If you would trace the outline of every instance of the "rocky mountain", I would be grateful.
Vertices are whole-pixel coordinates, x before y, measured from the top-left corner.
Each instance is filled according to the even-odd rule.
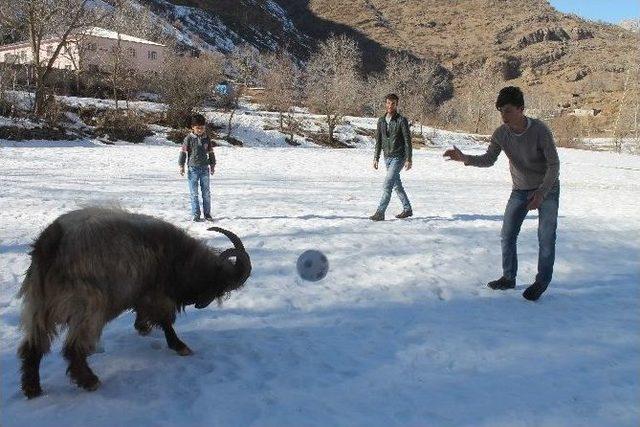
[[[199,48],[229,51],[237,44],[247,42],[262,50],[272,50],[285,46],[302,60],[306,59],[316,44],[334,34],[345,34],[357,40],[363,52],[364,66],[367,71],[381,70],[387,52],[404,51],[416,57],[436,60],[452,73],[457,94],[476,89],[479,76],[491,76],[495,87],[505,84],[520,85],[527,93],[535,95],[536,103],[577,108],[595,108],[605,112],[615,110],[629,73],[637,64],[639,35],[618,26],[590,21],[557,11],[544,0],[395,0],[199,0],[140,0],[179,32],[183,38]]]
[[[586,108],[612,109],[623,88],[626,75],[638,61],[638,36],[617,26],[587,21],[574,15],[558,12],[545,0],[424,0],[420,1],[402,0],[283,0],[279,3],[288,12],[296,26],[315,40],[321,39],[331,32],[355,35],[362,40],[371,52],[364,57],[370,59],[370,67],[375,69],[383,50],[405,50],[420,58],[433,58],[453,72],[456,90],[461,91],[477,86],[471,81],[477,78],[479,71],[486,70],[498,77],[501,82],[521,86],[529,93],[535,93],[540,102]]]

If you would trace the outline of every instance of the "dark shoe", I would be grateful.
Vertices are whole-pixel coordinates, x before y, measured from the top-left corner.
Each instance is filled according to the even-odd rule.
[[[204,218],[207,221],[213,222],[214,220],[211,215],[205,215]]]
[[[409,211],[404,211],[399,214],[395,216],[396,218],[401,219],[407,218],[413,216],[413,214],[411,210],[407,210]]]
[[[194,222],[200,222],[204,221],[199,217],[201,216],[194,216],[192,220]]]
[[[524,298],[530,301],[534,301],[538,300],[545,291],[549,285],[544,285],[536,282],[531,285],[524,290],[523,295]]]
[[[506,279],[505,277],[501,277],[500,279],[493,281],[490,282],[486,285],[490,288],[494,290],[504,290],[511,289],[515,288],[515,280],[513,279]]]
[[[369,217],[370,220],[375,221],[384,221],[385,218],[383,213],[376,212],[375,214]]]

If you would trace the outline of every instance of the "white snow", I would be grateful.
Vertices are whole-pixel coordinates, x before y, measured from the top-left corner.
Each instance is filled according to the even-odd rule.
[[[372,149],[327,150],[314,148],[216,147],[218,167],[212,181],[213,213],[218,225],[238,233],[249,250],[254,268],[250,280],[221,306],[198,310],[191,307],[175,322],[178,335],[196,352],[192,357],[180,357],[168,349],[160,330],[142,338],[134,332],[132,314],[123,314],[103,330],[105,351],[88,359],[103,385],[91,394],[70,384],[58,341],[41,365],[44,396],[28,401],[20,394],[18,359],[20,302],[16,295],[29,261],[29,244],[47,224],[65,211],[96,203],[118,203],[131,211],[156,215],[219,247],[227,247],[228,241],[206,230],[206,225],[189,223],[188,186],[177,170],[178,147],[139,145],[61,147],[0,142],[0,342],[2,426],[342,426],[637,426],[640,422],[640,279],[640,161],[632,155],[560,149],[562,186],[555,278],[546,294],[535,304],[521,298],[523,287],[535,278],[537,249],[535,213],[524,222],[519,242],[520,272],[516,291],[492,292],[483,285],[500,275],[500,229],[503,209],[511,187],[505,156],[491,169],[471,168],[442,160],[442,150],[415,150],[413,170],[401,174],[416,213],[412,219],[372,223],[367,219],[378,203],[383,172],[372,170]],[[329,257],[330,273],[319,283],[302,282],[295,274],[296,257],[306,249],[320,249]],[[464,145],[463,137],[452,134],[441,143]],[[394,194],[388,213],[390,218],[401,208]]]

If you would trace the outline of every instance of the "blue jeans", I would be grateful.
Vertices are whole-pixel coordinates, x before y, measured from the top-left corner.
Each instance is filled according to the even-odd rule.
[[[538,271],[535,281],[543,285],[547,285],[551,282],[555,257],[555,249],[560,187],[558,183],[551,189],[538,209],[539,220],[538,225],[538,240],[539,244],[538,263]],[[502,256],[503,276],[508,279],[515,279],[517,274],[517,238],[524,220],[528,212],[526,206],[528,202],[528,197],[532,191],[526,190],[513,190],[510,197],[505,210],[501,234]]]
[[[401,182],[400,173],[405,163],[404,158],[386,158],[385,161],[387,172],[383,186],[383,193],[381,201],[377,209],[377,213],[385,214],[384,213],[390,201],[392,189],[394,189],[399,197],[403,206],[403,211],[412,211],[411,205]]]
[[[199,217],[200,215],[200,210],[198,192],[198,183],[202,193],[203,209],[205,216],[210,216],[210,208],[211,204],[210,197],[210,183],[209,168],[206,166],[189,166],[187,176],[189,185],[190,193],[192,215]]]

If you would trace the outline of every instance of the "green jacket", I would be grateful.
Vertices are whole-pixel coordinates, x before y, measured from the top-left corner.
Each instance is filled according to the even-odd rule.
[[[412,161],[412,154],[411,135],[407,119],[398,113],[391,118],[389,126],[387,126],[386,119],[386,115],[379,118],[377,125],[376,135],[375,156],[375,161],[379,160],[381,151],[384,151],[384,158],[403,158],[407,161]]]

